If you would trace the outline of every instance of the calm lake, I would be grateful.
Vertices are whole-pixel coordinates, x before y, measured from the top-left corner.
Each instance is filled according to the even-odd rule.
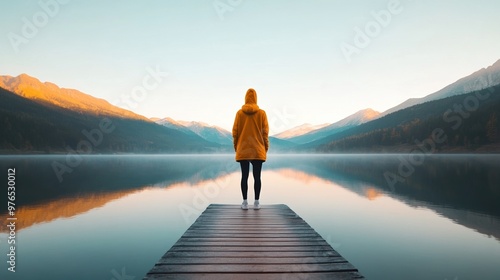
[[[241,204],[239,166],[231,155],[88,156],[81,159],[68,159],[64,156],[0,156],[1,178],[3,184],[0,211],[0,279],[86,279],[139,280],[176,241],[210,203]],[[453,280],[476,279],[500,280],[500,155],[435,155],[412,159],[407,155],[270,155],[263,166],[261,204],[286,204],[306,221],[336,250],[356,267],[368,279],[446,279]],[[16,198],[16,273],[8,271],[8,221],[6,186],[8,168],[16,168]],[[53,165],[65,166],[58,179]],[[249,202],[253,203],[253,188],[249,187]],[[254,184],[250,177],[249,186]]]

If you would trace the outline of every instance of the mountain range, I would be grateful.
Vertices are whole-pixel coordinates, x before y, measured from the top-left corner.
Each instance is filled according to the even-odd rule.
[[[203,122],[189,121],[185,121],[175,120],[169,117],[159,119],[161,118],[151,118],[151,120],[163,126],[181,131],[187,134],[192,134],[197,135],[208,141],[221,144],[222,145],[232,145],[232,136],[230,132],[220,127],[207,124]]]
[[[382,117],[397,111],[416,105],[457,95],[465,94],[471,92],[476,91],[495,86],[500,84],[500,59],[492,65],[486,68],[483,68],[465,77],[460,79],[438,91],[421,98],[411,98],[398,105],[387,110],[380,114],[379,117]]]
[[[274,135],[274,137],[282,139],[288,139],[303,135],[309,133],[309,132],[317,130],[327,126],[331,124],[327,123],[318,125],[314,125],[307,123],[304,124],[300,125],[284,131],[280,133]]]
[[[158,125],[145,117],[112,105],[105,101],[75,90],[62,88],[50,83],[42,83],[37,79],[24,74],[17,77],[4,76],[0,77],[0,123],[2,130],[0,137],[0,152],[6,153],[159,153],[213,152],[221,150],[221,144],[210,142],[196,135]]]
[[[117,107],[102,99],[97,98],[74,89],[61,88],[54,84],[49,82],[42,83],[37,79],[26,74],[21,74],[17,77],[7,76],[0,76],[0,87],[27,99],[38,103],[44,105],[66,109],[75,112],[97,116],[105,116],[131,119],[149,121],[146,117],[137,114],[131,111]]]
[[[161,119],[159,118],[151,118],[151,120],[163,126],[181,131],[187,134],[194,134],[210,142],[221,144],[221,151],[232,152],[233,148],[233,142],[232,133],[220,127],[207,124],[203,122],[175,120],[169,117]],[[294,147],[296,143],[274,136],[270,136],[269,138],[271,149],[270,153],[277,152],[282,152]]]
[[[175,153],[198,152],[232,152],[232,139],[231,132],[219,127],[196,121],[180,121],[169,117],[149,119],[133,112],[112,105],[106,101],[73,89],[66,89],[49,82],[42,83],[37,79],[24,73],[16,77],[8,76],[0,76],[0,122],[4,132],[0,137],[0,152],[5,153],[54,153],[78,149],[78,145],[87,152],[100,153]],[[295,151],[335,152],[344,151],[379,151],[382,146],[384,151],[391,151],[391,147],[405,145],[413,147],[416,135],[424,137],[430,127],[442,126],[444,108],[452,108],[457,104],[463,103],[463,98],[470,100],[485,90],[491,97],[483,102],[464,104],[462,106],[474,106],[474,116],[470,118],[450,114],[449,119],[462,117],[459,135],[452,131],[447,131],[457,139],[446,143],[454,147],[468,147],[470,152],[483,145],[491,145],[499,142],[496,133],[499,123],[496,118],[498,86],[500,82],[500,59],[491,66],[475,72],[436,92],[421,98],[410,99],[384,112],[380,113],[370,108],[359,111],[335,123],[318,125],[304,124],[270,137],[271,145],[270,152]],[[99,130],[103,121],[114,130],[111,134]]]
[[[321,125],[317,128],[307,130],[301,128],[304,126],[308,128],[315,126],[309,124],[296,127],[276,135],[275,136],[279,138],[286,139],[297,144],[303,144],[315,141],[327,136],[337,133],[362,124],[369,121],[377,119],[412,106],[457,95],[465,94],[471,92],[495,86],[500,84],[500,59],[487,68],[483,68],[465,77],[460,79],[438,91],[421,98],[411,98],[398,105],[380,113],[370,108],[359,111],[335,123],[327,125]]]
[[[497,118],[500,111],[500,85],[461,95],[453,96],[412,106],[395,112],[385,116],[308,143],[295,147],[299,150],[325,153],[336,153],[353,152],[357,153],[376,152],[410,152],[417,150],[424,153],[445,152],[500,152],[500,123]],[[474,104],[472,108],[470,104]]]
[[[359,125],[369,121],[375,119],[380,113],[369,108],[367,109],[361,110],[339,121],[308,132],[303,134],[297,134],[294,136],[287,139],[289,141],[293,143],[299,144],[303,144],[317,140],[332,134],[338,133],[348,129]],[[286,133],[287,131],[283,132]]]

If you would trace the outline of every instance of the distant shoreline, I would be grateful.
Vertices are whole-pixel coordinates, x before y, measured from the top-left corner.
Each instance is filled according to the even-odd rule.
[[[269,152],[267,156],[276,155],[357,155],[361,155],[365,154],[374,155],[385,155],[410,154],[415,152],[429,156],[430,155],[486,155],[490,154],[495,155],[500,155],[500,144],[484,146],[472,151],[470,149],[460,148],[450,148],[440,149],[433,153],[424,153],[415,147],[413,146],[383,147],[375,147],[369,150],[362,150],[346,152],[332,152],[324,153],[308,151],[301,152],[297,151],[282,152]],[[163,156],[170,156],[209,155],[221,155],[234,156],[234,153],[220,152],[210,152],[196,153],[180,152],[178,153],[100,153],[82,154],[78,156]],[[0,150],[0,157],[7,156],[64,156],[69,155],[67,152],[59,151],[48,153],[40,151],[10,151]]]

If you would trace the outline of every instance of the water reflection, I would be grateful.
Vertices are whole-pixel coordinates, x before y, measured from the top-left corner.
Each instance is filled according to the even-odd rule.
[[[264,166],[264,171],[274,170],[286,177],[309,184],[318,180],[334,183],[371,200],[387,195],[402,201],[411,206],[428,208],[458,223],[500,240],[500,169],[500,161],[498,156],[490,155],[477,156],[465,155],[440,155],[426,157],[423,165],[415,165],[411,174],[403,174],[399,173],[402,163],[409,161],[400,155],[383,156],[379,155],[353,155],[347,156],[315,155],[273,155]],[[70,173],[65,173],[61,183],[54,172],[52,164],[56,161],[63,162],[65,157],[29,157],[0,158],[0,162],[4,171],[7,166],[17,167],[17,195],[22,203],[16,214],[20,217],[19,230],[37,223],[47,222],[62,217],[69,217],[80,214],[147,187],[172,187],[179,183],[198,184],[207,180],[215,180],[238,171],[240,167],[233,160],[232,156],[218,155],[207,155],[203,156],[96,156],[88,157]],[[406,175],[403,180],[391,185],[387,178],[388,173],[399,175]],[[6,211],[2,209],[0,219],[6,218]],[[2,205],[6,205],[6,197],[2,196]],[[1,232],[7,230],[2,225]]]
[[[398,175],[402,160],[401,156],[363,155],[342,156],[326,155],[272,155],[264,165],[262,195],[265,203],[287,203],[337,249],[370,279],[443,279],[458,275],[465,280],[475,271],[481,271],[484,279],[498,279],[499,274],[494,263],[500,256],[500,160],[500,156],[430,156],[410,174],[391,187],[384,175],[388,172]],[[126,266],[128,274],[141,278],[168,248],[179,238],[196,216],[184,217],[179,210],[180,204],[202,210],[204,203],[240,203],[239,180],[239,165],[233,161],[233,155],[205,155],[198,156],[89,156],[60,182],[52,169],[53,161],[64,161],[65,157],[0,157],[0,168],[15,167],[17,175],[17,227],[20,245],[18,253],[25,269],[11,279],[35,279],[44,276],[48,279],[109,279],[114,276],[109,272]],[[74,263],[86,263],[88,266],[65,266],[58,269],[55,276],[51,265],[67,262],[66,255],[72,255]],[[2,223],[0,237],[0,251],[4,252],[6,241],[6,229]],[[0,220],[6,220],[5,207],[0,207]],[[474,263],[476,269],[470,269],[462,263]],[[424,272],[416,266],[434,267]],[[6,205],[5,196],[1,196],[2,205]],[[205,200],[196,198],[206,193]],[[379,268],[390,263],[391,268]],[[0,270],[0,279],[6,274]]]
[[[70,173],[65,173],[62,181],[59,180],[52,166],[54,162],[64,162],[66,157],[56,156],[38,156],[4,157],[0,158],[0,165],[4,171],[9,167],[15,167],[17,171],[16,186],[16,195],[19,207],[16,212],[19,221],[18,226],[19,230],[37,223],[46,222],[59,218],[70,217],[101,206],[111,201],[132,193],[140,189],[153,186],[168,187],[181,183],[195,184],[225,176],[237,170],[238,166],[234,161],[229,161],[227,156],[180,156],[88,156]],[[0,211],[0,219],[7,218],[7,211],[3,206]],[[7,205],[7,197],[2,195],[2,205]],[[0,232],[6,232],[5,225],[1,224]]]
[[[276,161],[272,163],[273,168],[281,168],[299,170],[311,176],[315,176],[342,186],[369,199],[374,199],[383,195],[388,195],[414,207],[423,207],[431,210],[458,223],[500,240],[500,171],[500,155],[434,155],[425,157],[422,164],[412,166],[406,155],[346,155],[330,156],[299,156],[292,161],[288,156],[278,157]],[[391,186],[391,181],[387,179],[387,174],[399,176],[404,179]],[[400,173],[401,165],[413,167]],[[409,170],[414,172],[403,173]]]

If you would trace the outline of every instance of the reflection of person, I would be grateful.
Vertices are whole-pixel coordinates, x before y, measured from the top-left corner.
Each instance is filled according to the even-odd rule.
[[[255,200],[254,207],[255,210],[260,209],[259,199],[261,188],[261,179],[260,179],[262,164],[266,160],[266,156],[269,146],[268,134],[269,130],[267,116],[264,110],[260,109],[257,103],[257,95],[255,90],[251,88],[247,90],[245,98],[245,103],[236,115],[232,131],[234,147],[236,154],[236,161],[240,163],[242,173],[241,184],[241,189],[243,198],[242,209],[247,210],[248,208],[247,195],[248,187],[249,165],[252,164],[254,183]]]

